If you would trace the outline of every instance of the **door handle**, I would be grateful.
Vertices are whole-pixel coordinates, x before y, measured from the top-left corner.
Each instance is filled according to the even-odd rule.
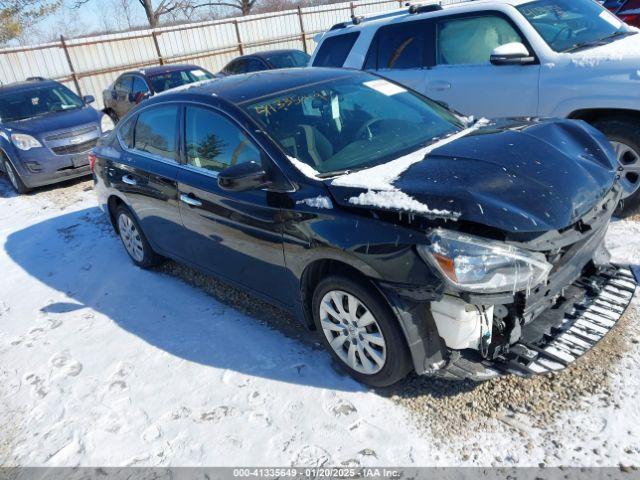
[[[186,204],[190,206],[198,206],[196,207],[202,206],[202,202],[193,196],[194,195],[181,194],[180,196],[180,200]]]
[[[428,87],[429,89],[437,91],[442,91],[451,89],[451,83],[444,81],[436,81],[428,83]]]
[[[122,177],[122,181],[126,184],[134,186],[137,185],[137,182],[132,176],[127,174]]]

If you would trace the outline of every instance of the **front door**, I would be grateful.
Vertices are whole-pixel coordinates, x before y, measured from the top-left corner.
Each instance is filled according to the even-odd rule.
[[[261,190],[242,192],[230,192],[222,190],[217,184],[217,174],[226,167],[248,161],[261,162],[263,157],[259,148],[235,122],[221,113],[204,107],[187,105],[184,112],[186,165],[178,173],[178,186],[182,219],[186,232],[186,249],[192,262],[202,268],[229,280],[246,286],[285,304],[290,303],[290,289],[285,287],[285,269],[283,252],[281,211],[278,205],[279,194]]]
[[[499,66],[489,63],[491,52],[497,47],[511,42],[527,43],[516,28],[503,14],[492,13],[472,16],[468,15],[442,19],[437,22],[435,36],[435,65],[424,72],[424,83],[420,89],[429,97],[447,103],[454,109],[466,115],[493,118],[538,115],[538,106],[540,66],[538,62],[526,65],[507,65]]]

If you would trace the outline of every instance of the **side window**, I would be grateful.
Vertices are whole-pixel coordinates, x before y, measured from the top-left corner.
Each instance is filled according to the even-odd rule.
[[[135,97],[140,96],[141,96],[150,92],[149,88],[146,82],[140,77],[135,76],[133,82],[133,86],[132,91]]]
[[[437,63],[441,65],[484,64],[489,62],[491,53],[496,47],[513,42],[523,42],[522,38],[507,20],[497,15],[482,16],[441,21],[438,25],[437,44]]]
[[[428,44],[427,40],[430,30],[428,21],[412,21],[380,28],[376,36],[377,43],[372,45],[371,57],[378,58],[374,65],[370,65],[368,56],[367,67],[381,69],[402,69],[421,68],[427,64],[427,50]]]
[[[195,167],[211,171],[218,172],[229,166],[245,162],[254,161],[259,162],[261,157],[258,148],[242,132],[237,126],[222,116],[208,109],[188,106],[186,109],[185,138],[187,157],[187,163]]]
[[[122,77],[116,82],[115,86],[115,90],[119,93],[127,94],[130,93],[132,84],[132,77],[128,75]]]
[[[237,69],[238,61],[236,60],[232,60],[223,70],[224,72],[228,74],[235,74]]]
[[[135,127],[134,144],[134,149],[144,152],[163,157],[170,160],[177,161],[177,120],[178,106],[170,105],[172,106],[163,106],[149,109],[140,113]]]
[[[266,65],[261,61],[258,59],[254,58],[250,58],[246,60],[246,72],[250,72],[261,71],[267,69]]]
[[[347,34],[338,35],[328,38],[322,43],[312,65],[318,67],[342,67],[359,35],[358,32],[345,33]]]
[[[136,123],[136,116],[135,116],[128,119],[119,129],[118,134],[120,138],[127,148],[133,148],[134,142],[134,127]]]
[[[239,74],[246,73],[247,69],[246,59],[241,59],[236,61],[233,65],[233,67],[230,73],[235,74]]]

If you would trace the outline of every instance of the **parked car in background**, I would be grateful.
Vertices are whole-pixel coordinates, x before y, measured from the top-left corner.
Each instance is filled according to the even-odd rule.
[[[635,282],[628,269],[610,266],[603,240],[622,189],[616,178],[616,157],[605,136],[586,123],[563,120],[513,120],[468,122],[442,106],[402,86],[369,73],[336,69],[304,68],[232,76],[151,99],[130,113],[93,151],[96,194],[134,264],[150,268],[165,255],[220,277],[296,313],[305,326],[317,330],[325,345],[341,365],[358,380],[376,386],[393,384],[411,371],[455,378],[483,379],[504,372],[528,374],[560,370],[586,352],[613,327],[632,299]]]
[[[310,56],[304,52],[299,50],[292,49],[290,50],[277,50],[258,52],[236,58],[227,64],[219,73],[225,76],[266,70],[286,68],[307,67]]]
[[[336,25],[323,36],[311,60],[313,66],[345,67],[373,71],[403,84],[429,97],[446,103],[463,114],[481,117],[559,117],[585,120],[603,132],[614,145],[621,171],[627,207],[632,208],[640,203],[640,50],[640,35],[596,2],[588,0],[488,0],[442,6],[436,3],[419,5],[389,13]]]
[[[110,118],[89,105],[95,101],[92,96],[80,97],[59,82],[38,78],[22,82],[0,86],[0,171],[5,173],[14,189],[19,193],[25,193],[32,188],[90,174],[87,154],[95,145],[101,134],[113,129],[114,125]]]
[[[112,119],[116,123],[130,110],[144,100],[158,93],[199,81],[214,79],[215,75],[200,67],[193,65],[170,65],[149,68],[123,73],[103,92],[103,98],[104,110]]]
[[[604,2],[604,6],[614,13],[623,21],[628,24],[636,27],[640,27],[640,0],[608,0]]]

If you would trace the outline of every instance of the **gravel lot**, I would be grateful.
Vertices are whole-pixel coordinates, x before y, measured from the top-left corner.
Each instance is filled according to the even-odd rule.
[[[616,329],[575,365],[562,373],[525,379],[513,376],[491,380],[481,384],[435,380],[414,375],[393,388],[379,390],[374,393],[389,401],[389,406],[405,412],[411,425],[433,450],[432,463],[451,462],[472,465],[603,465],[627,467],[640,465],[640,426],[615,422],[617,416],[640,419],[640,389],[638,372],[640,368],[640,309],[637,295],[634,303]],[[175,277],[212,297],[217,301],[284,335],[311,351],[322,350],[315,336],[305,331],[285,313],[241,291],[175,262],[168,262],[157,269],[157,273]],[[91,190],[91,182],[80,181],[38,191],[30,195],[36,209],[57,209],[62,214],[83,204]],[[22,436],[18,424],[9,424],[11,416],[0,417],[0,460],[14,458],[11,452]],[[616,224],[623,237],[628,229],[638,232],[639,212]],[[104,217],[87,217],[100,231],[118,241]],[[16,414],[22,409],[7,405],[0,384],[0,407]],[[0,200],[13,196],[0,178]],[[614,252],[627,252],[617,235],[614,240]],[[640,237],[629,240],[635,249],[640,248]]]

